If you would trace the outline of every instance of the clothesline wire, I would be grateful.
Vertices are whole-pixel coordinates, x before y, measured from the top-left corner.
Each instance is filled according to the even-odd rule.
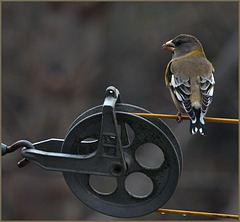
[[[177,119],[177,115],[160,114],[144,113],[132,113],[132,114],[140,116],[146,118],[153,118],[170,119]],[[224,123],[239,124],[239,119],[222,118],[204,117],[206,118],[204,118],[206,122],[213,122],[220,123]],[[189,117],[187,116],[182,116],[182,119],[185,120],[189,120]]]
[[[213,217],[219,218],[234,219],[239,219],[239,216],[237,215],[226,214],[212,213],[202,212],[190,211],[180,210],[164,209],[159,209],[155,211],[155,212],[163,214],[179,214],[185,216],[196,216]]]

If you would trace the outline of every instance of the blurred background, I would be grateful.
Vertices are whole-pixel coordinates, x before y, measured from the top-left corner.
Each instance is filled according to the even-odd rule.
[[[106,88],[111,85],[118,87],[123,102],[139,106],[154,113],[173,114],[177,112],[164,81],[164,74],[167,63],[171,58],[171,53],[161,50],[161,45],[181,33],[187,33],[196,36],[203,45],[206,55],[215,68],[215,95],[207,116],[212,117],[238,118],[238,2],[87,2],[62,3],[35,2],[2,2],[2,142],[9,145],[20,139],[24,139],[35,142],[51,138],[64,138],[69,127],[76,117],[85,111],[103,102]],[[189,134],[189,121],[178,124],[173,120],[164,120],[175,134],[182,149],[184,160],[183,171],[176,190],[172,197],[162,208],[190,210],[234,214],[238,214],[238,125],[217,123],[207,123],[208,137]],[[92,210],[79,201],[67,186],[61,173],[46,171],[32,164],[21,169],[17,168],[17,161],[21,160],[20,151],[2,157],[2,220],[123,220],[104,215]],[[146,216],[131,220],[203,220],[207,218],[152,213]]]

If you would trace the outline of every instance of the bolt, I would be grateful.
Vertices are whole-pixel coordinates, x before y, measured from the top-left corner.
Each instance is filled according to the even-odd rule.
[[[119,164],[115,164],[117,163],[113,164],[112,164],[110,168],[110,171],[113,176],[121,176],[123,173],[123,166]]]

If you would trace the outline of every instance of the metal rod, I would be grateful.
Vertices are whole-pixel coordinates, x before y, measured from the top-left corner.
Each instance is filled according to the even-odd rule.
[[[140,116],[146,118],[153,118],[170,119],[177,119],[177,115],[158,114],[142,113],[132,113],[132,114]],[[239,119],[235,119],[221,118],[206,117],[204,118],[206,122],[211,122],[224,123],[239,124]],[[184,120],[189,120],[189,117],[187,116],[182,116],[181,118]]]
[[[223,214],[213,213],[199,212],[191,211],[179,210],[163,209],[159,209],[154,212],[165,214],[179,214],[185,216],[189,215],[192,216],[196,216],[213,217],[220,218],[235,219],[239,219],[239,216],[237,215]]]

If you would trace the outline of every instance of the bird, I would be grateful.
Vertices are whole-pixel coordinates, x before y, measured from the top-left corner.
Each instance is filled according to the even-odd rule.
[[[178,110],[177,117],[177,122],[182,122],[182,114],[187,114],[190,119],[190,125],[189,130],[191,134],[195,134],[198,132],[205,137],[207,134],[206,126],[204,118],[212,101],[214,92],[215,80],[214,76],[215,70],[211,62],[207,59],[201,43],[196,37],[188,34],[181,34],[162,45],[162,49],[172,52],[172,58],[166,67],[165,76],[165,82],[170,91],[171,96],[175,105]]]

